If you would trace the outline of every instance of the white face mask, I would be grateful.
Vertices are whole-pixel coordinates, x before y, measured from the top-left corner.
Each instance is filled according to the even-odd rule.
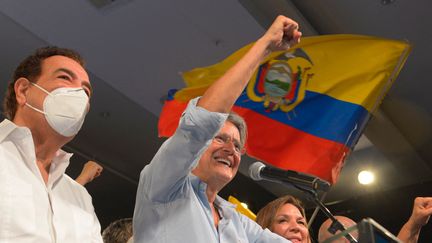
[[[43,107],[43,111],[27,103],[25,105],[38,112],[44,114],[49,125],[58,133],[66,137],[70,137],[76,135],[79,131],[83,123],[88,110],[88,103],[89,99],[83,88],[59,88],[49,92],[35,83],[30,83],[47,94],[44,100]]]

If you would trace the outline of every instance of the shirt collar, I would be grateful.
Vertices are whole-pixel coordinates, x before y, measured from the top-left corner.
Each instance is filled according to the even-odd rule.
[[[62,150],[58,150],[55,156],[52,161],[50,168],[50,172],[48,181],[48,185],[50,185],[50,186],[60,178],[65,172],[70,162],[69,161],[73,154],[72,153],[68,153]]]
[[[64,173],[69,164],[69,160],[73,154],[72,153],[68,153],[60,149],[56,153],[51,163],[48,184],[50,186],[61,177]],[[31,137],[31,131],[26,127],[20,127],[8,119],[4,119],[0,124],[0,142],[4,141],[7,137],[11,137],[14,140],[20,140],[24,139],[29,136]],[[35,160],[34,149],[34,144],[31,150],[33,154],[23,154],[24,161],[27,165],[34,173],[38,174],[40,173],[36,164]],[[26,149],[24,150],[21,149],[22,152],[27,151],[31,151]],[[21,144],[17,144],[17,146],[21,146]],[[30,141],[33,143],[33,140]]]
[[[9,136],[14,130],[19,129],[19,127],[14,124],[14,123],[7,119],[4,119],[0,124],[0,142],[1,142]],[[30,130],[25,128],[21,130],[20,134],[22,134],[24,138],[24,136],[28,135],[29,131]],[[24,130],[28,130],[27,133],[28,134],[24,134],[27,132]]]
[[[215,204],[220,206],[223,207],[228,207],[233,209],[237,208],[235,207],[237,206],[227,201],[218,195],[217,195],[215,200]]]
[[[195,191],[200,191],[204,193],[205,193],[207,186],[207,184],[205,182],[201,181],[201,179],[192,173],[189,173],[189,176],[190,182]]]
[[[233,204],[227,201],[218,195],[216,195],[215,201],[214,203],[216,207],[217,207],[224,218],[231,218],[232,213],[234,213],[236,209],[236,205]],[[200,178],[191,173],[189,174],[190,182],[195,191],[201,191],[201,195],[205,195],[206,187],[207,189],[207,184],[204,182],[200,180]],[[207,200],[207,197],[205,197],[205,200]]]

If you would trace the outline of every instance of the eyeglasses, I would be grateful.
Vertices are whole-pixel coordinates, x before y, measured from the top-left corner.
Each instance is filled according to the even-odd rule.
[[[225,144],[232,143],[234,147],[234,150],[237,155],[241,155],[244,154],[245,150],[240,144],[238,140],[233,139],[229,136],[224,134],[218,134],[220,135],[216,135],[213,140],[216,144],[224,145]]]

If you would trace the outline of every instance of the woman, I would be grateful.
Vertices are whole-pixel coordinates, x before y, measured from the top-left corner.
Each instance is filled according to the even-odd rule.
[[[304,210],[301,201],[292,196],[288,195],[279,198],[269,203],[258,212],[256,221],[263,229],[267,228],[273,232],[289,240],[294,243],[310,243],[310,237]]]

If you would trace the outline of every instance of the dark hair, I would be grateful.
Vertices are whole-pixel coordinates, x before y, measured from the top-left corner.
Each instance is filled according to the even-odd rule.
[[[8,85],[5,97],[3,101],[3,106],[4,114],[8,119],[12,120],[15,116],[17,108],[17,102],[14,87],[16,80],[23,77],[35,83],[41,74],[42,68],[42,61],[50,57],[58,55],[67,57],[72,59],[84,67],[84,61],[80,54],[73,50],[69,49],[52,46],[48,46],[42,48],[36,49],[34,53],[23,60],[18,66],[15,70],[13,75],[13,79]]]
[[[298,208],[302,216],[306,219],[305,212],[304,208],[301,201],[294,197],[290,195],[285,195],[287,196],[280,197],[272,201],[265,206],[261,209],[260,210],[257,215],[256,221],[263,229],[267,228],[272,231],[273,231],[272,226],[274,220],[276,216],[277,212],[283,205],[287,204],[291,204]]]
[[[107,227],[103,230],[102,235],[102,236],[104,243],[126,243],[133,235],[132,218],[122,218],[124,219],[119,219],[113,222]]]

